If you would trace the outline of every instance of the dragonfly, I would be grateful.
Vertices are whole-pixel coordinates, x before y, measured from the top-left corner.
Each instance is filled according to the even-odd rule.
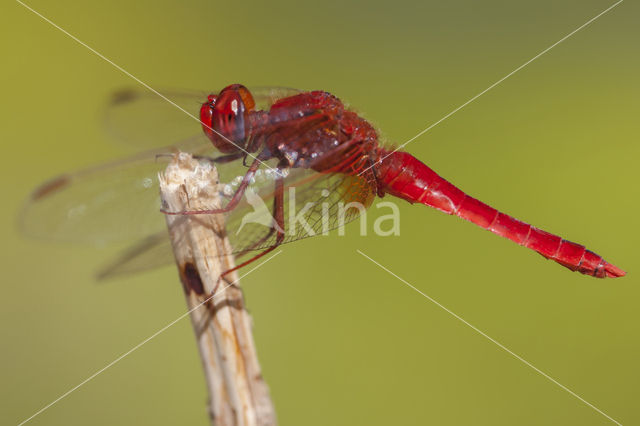
[[[306,91],[275,87],[248,88],[240,84],[232,84],[217,92],[165,92],[173,105],[150,93],[133,90],[119,92],[109,105],[106,114],[107,128],[120,138],[132,143],[153,148],[125,159],[53,178],[34,190],[21,215],[21,226],[27,234],[56,240],[79,241],[104,244],[116,241],[134,241],[121,256],[101,269],[99,278],[108,278],[152,268],[173,262],[173,256],[163,214],[182,216],[224,214],[232,254],[249,257],[234,269],[245,266],[283,244],[327,232],[356,219],[363,209],[344,207],[355,203],[367,209],[377,197],[391,196],[416,204],[422,204],[461,218],[534,251],[573,271],[599,278],[622,277],[626,272],[585,247],[516,219],[468,195],[409,153],[382,141],[375,127],[335,96],[325,91]],[[220,177],[216,184],[224,200],[223,205],[195,211],[169,211],[159,208],[158,175],[166,166],[171,153],[190,152],[201,161],[215,164]],[[264,201],[263,208],[268,220],[246,221],[247,215],[254,211],[256,197]],[[290,220],[297,210],[308,226],[291,228]]]

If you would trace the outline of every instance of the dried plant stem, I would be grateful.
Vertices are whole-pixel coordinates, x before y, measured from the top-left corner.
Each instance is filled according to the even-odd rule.
[[[174,252],[189,309],[194,309],[191,315],[209,392],[209,410],[212,424],[216,426],[263,426],[276,424],[275,413],[269,394],[268,388],[262,377],[251,331],[251,318],[245,310],[242,292],[238,286],[236,273],[229,274],[218,286],[217,293],[209,303],[201,304],[209,297],[216,286],[220,273],[234,267],[233,256],[220,254],[229,252],[229,243],[227,239],[222,215],[166,216]],[[176,154],[160,179],[160,189],[163,206],[170,211],[210,209],[220,205],[217,184],[217,170],[207,162],[202,163],[185,153]]]

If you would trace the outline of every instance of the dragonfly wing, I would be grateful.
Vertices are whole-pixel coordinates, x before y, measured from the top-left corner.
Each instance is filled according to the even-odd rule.
[[[123,252],[109,263],[104,265],[98,272],[97,277],[100,280],[106,280],[122,276],[150,270],[159,267],[168,265],[174,262],[174,258],[168,233],[164,230],[141,240]]]
[[[212,148],[196,139],[158,149],[141,153],[126,159],[73,173],[59,176],[45,183],[35,190],[25,204],[19,219],[20,225],[24,233],[31,236],[62,241],[85,242],[102,245],[112,242],[131,240],[156,233],[164,227],[164,216],[159,212],[160,206],[158,191],[158,172],[164,170],[172,152],[179,150],[193,152],[206,155]]]
[[[202,144],[198,137],[180,143],[140,153],[128,158],[73,173],[62,175],[48,181],[34,191],[24,205],[19,218],[20,227],[26,235],[52,240],[89,243],[100,246],[114,242],[135,241],[165,230],[166,226],[159,199],[158,174],[164,170],[175,152],[182,151],[203,157],[202,162],[220,155],[210,143]],[[248,170],[241,160],[216,165],[220,181],[227,184],[220,185],[220,192],[228,197]],[[263,178],[275,174],[276,161],[272,160],[262,164],[253,184],[270,186],[271,182]]]
[[[166,145],[198,135],[203,141],[207,140],[205,135],[200,126],[199,112],[202,103],[206,101],[209,94],[218,92],[179,90],[160,90],[161,96],[146,89],[126,89],[116,92],[104,110],[104,122],[108,133],[117,139],[129,144],[147,149]],[[269,110],[270,106],[278,99],[300,93],[300,90],[278,87],[257,87],[250,90],[256,102],[256,110]]]
[[[284,243],[290,242],[317,235],[321,235],[340,227],[355,219],[371,205],[376,194],[370,182],[364,177],[355,175],[323,174],[307,170],[295,170],[284,179]],[[228,215],[226,223],[227,233],[235,254],[245,254],[253,250],[265,249],[275,244],[277,235],[277,228],[274,217],[274,185],[249,186],[242,203]]]
[[[285,179],[284,206],[284,243],[326,233],[342,226],[355,219],[372,203],[375,193],[367,180],[359,176],[348,176],[333,174],[325,175],[310,171],[296,170]],[[248,189],[243,200],[226,218],[227,234],[234,254],[239,257],[273,246],[276,242],[276,232],[273,205],[275,180],[263,172]],[[108,279],[143,271],[170,264],[175,261],[166,229],[140,241],[126,250],[116,259],[102,268],[98,275],[98,279]],[[192,220],[193,217],[183,216],[182,220]],[[220,257],[228,253],[219,253]]]

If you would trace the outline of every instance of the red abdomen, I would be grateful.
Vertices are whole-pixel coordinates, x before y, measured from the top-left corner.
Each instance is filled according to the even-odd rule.
[[[578,244],[568,241],[504,214],[474,198],[469,196],[452,184],[438,175],[427,166],[408,153],[402,152],[390,153],[381,150],[380,155],[383,160],[378,167],[378,177],[381,191],[414,203],[421,203],[435,208],[449,214],[454,214],[494,233],[509,239],[538,253],[574,271],[600,278],[625,276],[625,271],[607,262],[600,256]]]

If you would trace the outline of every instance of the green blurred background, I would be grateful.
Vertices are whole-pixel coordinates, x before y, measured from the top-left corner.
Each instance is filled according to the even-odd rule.
[[[408,150],[469,193],[528,222],[588,246],[630,273],[621,280],[597,280],[574,273],[469,224],[420,206],[401,205],[401,237],[358,237],[358,225],[349,225],[346,237],[314,238],[283,247],[283,254],[241,282],[255,323],[255,340],[281,425],[605,425],[609,420],[495,345],[357,253],[358,248],[623,424],[638,424],[639,341],[638,180],[640,109],[639,5],[626,1],[409,145]],[[31,0],[28,4],[153,87],[215,89],[233,82],[328,90],[352,104],[394,141],[402,143],[614,3],[607,1],[554,1],[346,2],[341,1],[199,2],[126,1],[96,2]],[[14,1],[2,5],[1,134],[3,149],[2,267],[0,424],[17,424],[186,311],[175,269],[167,268],[98,286],[91,274],[113,251],[31,241],[20,236],[13,222],[22,201],[35,185],[55,174],[134,152],[105,136],[98,115],[111,92],[136,83]],[[31,421],[31,425],[208,424],[205,406],[206,392],[190,322],[185,319]]]

